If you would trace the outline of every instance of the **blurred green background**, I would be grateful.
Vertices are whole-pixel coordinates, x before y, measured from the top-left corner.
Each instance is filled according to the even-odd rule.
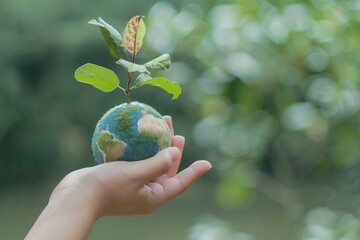
[[[156,88],[144,87],[133,94],[133,100],[141,101],[153,106],[164,115],[172,115],[176,131],[188,139],[181,168],[198,159],[209,159],[215,168],[193,186],[190,190],[152,215],[144,218],[103,218],[96,225],[88,239],[97,239],[252,240],[288,240],[295,239],[310,240],[360,239],[360,111],[360,2],[356,0],[247,1],[243,0],[128,1],[34,0],[1,0],[0,5],[0,128],[0,239],[20,239],[24,237],[45,205],[54,186],[70,171],[95,164],[90,147],[92,133],[97,121],[106,110],[125,101],[123,94],[119,91],[107,94],[75,81],[73,75],[75,69],[88,61],[114,69],[118,69],[97,28],[85,22],[99,16],[122,32],[127,21],[134,15],[144,15],[147,27],[144,48],[139,55],[139,62],[145,62],[164,53],[170,53],[173,62],[169,70],[155,74],[179,82],[184,90],[178,101],[171,101],[170,96]]]

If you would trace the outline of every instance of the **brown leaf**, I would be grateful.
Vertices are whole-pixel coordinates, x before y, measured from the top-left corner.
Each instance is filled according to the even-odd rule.
[[[141,48],[143,43],[143,39],[146,31],[146,28],[143,20],[143,16],[140,15],[132,17],[129,22],[128,22],[124,31],[124,46],[126,50],[134,54],[138,53]]]

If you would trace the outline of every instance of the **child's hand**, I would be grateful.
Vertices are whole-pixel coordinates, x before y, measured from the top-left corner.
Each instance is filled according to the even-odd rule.
[[[144,215],[149,214],[157,208],[182,193],[199,177],[212,168],[208,161],[197,161],[181,172],[177,173],[180,162],[185,141],[182,136],[173,136],[172,147],[163,150],[150,159],[132,162],[116,161],[78,170],[69,174],[60,182],[51,195],[49,203],[29,233],[26,239],[48,239],[50,232],[53,240],[55,232],[61,232],[63,239],[81,239],[86,236],[91,229],[92,225],[99,217],[109,215],[125,216],[132,215]],[[172,123],[170,117],[164,117],[172,131]]]
[[[149,159],[133,162],[116,161],[78,170],[71,173],[65,177],[55,189],[50,199],[50,202],[56,202],[60,200],[69,207],[73,206],[77,209],[84,207],[94,210],[97,216],[112,215],[145,215],[150,213],[164,203],[172,199],[183,192],[199,177],[209,170],[212,166],[206,161],[199,161],[194,163],[188,168],[177,174],[185,141],[183,137],[179,136],[173,136],[173,147],[165,149]],[[164,118],[172,130],[172,124],[169,117]]]
[[[163,150],[153,157],[145,160],[133,162],[124,162],[120,161],[103,164],[94,167],[86,168],[70,173],[56,188],[51,197],[50,202],[55,202],[60,201],[68,207],[74,206],[74,210],[78,210],[84,207],[88,210],[93,210],[98,217],[106,215],[144,215],[150,213],[164,203],[172,199],[184,191],[199,177],[210,169],[211,165],[205,161],[196,162],[188,168],[177,174],[176,174],[179,164],[184,143],[184,138],[176,135],[173,139],[173,147]]]

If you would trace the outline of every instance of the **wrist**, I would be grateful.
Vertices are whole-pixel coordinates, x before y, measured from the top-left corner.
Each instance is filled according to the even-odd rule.
[[[83,212],[87,216],[95,221],[101,217],[101,201],[97,198],[102,195],[98,192],[99,187],[91,181],[92,177],[89,177],[88,171],[80,171],[78,170],[67,175],[58,185],[54,190],[50,197],[49,202],[47,207],[52,208],[57,208],[69,213],[74,212]]]
[[[50,199],[46,207],[45,206],[45,211],[56,214],[61,214],[64,216],[76,216],[76,218],[80,218],[84,221],[91,222],[95,222],[99,217],[98,211],[97,211],[95,207],[83,199],[80,198],[76,199],[66,196],[57,196]]]
[[[37,240],[43,240],[49,239],[49,233],[51,233],[51,239],[56,240],[65,239],[72,240],[85,239],[89,233],[97,218],[93,211],[84,207],[79,206],[69,202],[68,199],[54,198],[49,201],[49,202],[43,211],[30,231],[25,239],[28,240],[36,239]]]

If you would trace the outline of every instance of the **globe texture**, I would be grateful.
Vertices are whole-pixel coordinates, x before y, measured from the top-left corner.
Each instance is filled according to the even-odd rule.
[[[159,113],[153,108],[145,104],[137,102],[126,103],[116,106],[105,113],[103,117],[98,122],[93,135],[92,142],[92,149],[96,160],[99,164],[118,160],[131,161],[142,160],[154,156],[158,151],[171,146],[171,132],[167,124]]]

